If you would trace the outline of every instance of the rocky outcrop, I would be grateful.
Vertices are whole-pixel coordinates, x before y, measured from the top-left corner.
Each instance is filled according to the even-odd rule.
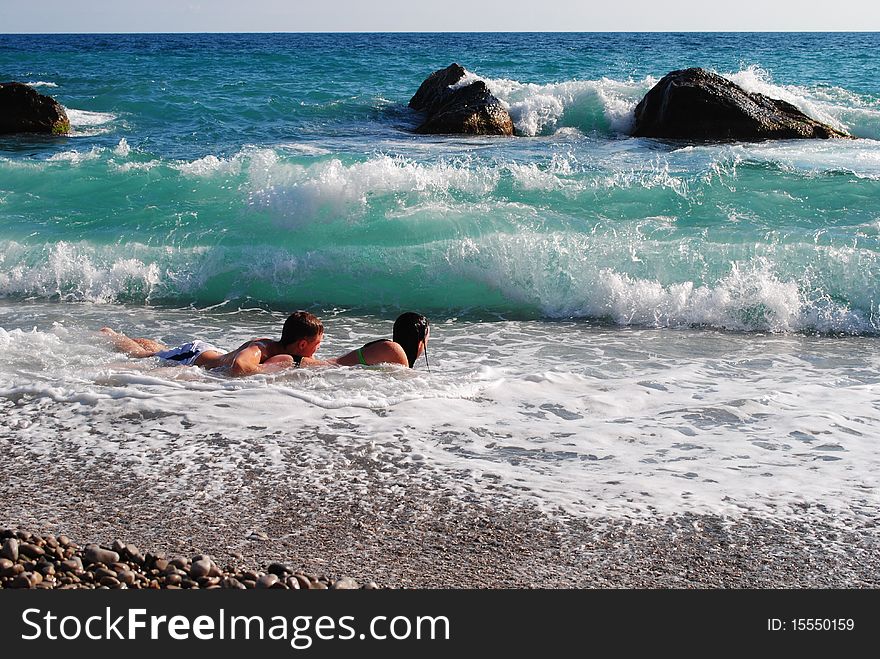
[[[0,83],[0,134],[27,133],[37,133],[59,135],[69,133],[70,123],[64,108],[51,97],[40,94],[28,85],[18,82]]]
[[[825,138],[852,137],[845,133],[811,118],[789,103],[756,93],[750,93],[722,77],[699,67],[670,72],[652,88],[636,107],[633,136],[699,140],[734,140],[753,141],[770,139]]]
[[[460,87],[455,87],[465,75],[465,69],[457,64],[452,64],[448,67],[434,72],[424,81],[409,103],[409,107],[419,112],[424,112],[427,116],[424,122],[416,129],[416,133],[435,134],[514,135],[514,129],[511,117],[500,101],[490,92],[483,81],[476,81]]]

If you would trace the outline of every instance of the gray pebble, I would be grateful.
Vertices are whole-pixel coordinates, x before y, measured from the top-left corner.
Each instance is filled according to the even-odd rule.
[[[334,582],[331,587],[331,589],[359,589],[360,587],[358,583],[354,579],[347,577],[342,577]]]

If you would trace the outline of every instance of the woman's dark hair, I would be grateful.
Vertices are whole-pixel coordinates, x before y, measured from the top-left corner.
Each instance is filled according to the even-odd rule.
[[[393,328],[393,341],[399,344],[404,350],[407,356],[410,368],[412,368],[418,356],[418,346],[420,342],[425,340],[428,334],[429,322],[425,316],[412,312],[403,313],[395,320]]]

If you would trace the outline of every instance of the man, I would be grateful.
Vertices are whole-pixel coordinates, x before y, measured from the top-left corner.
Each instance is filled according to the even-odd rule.
[[[204,342],[197,340],[172,349],[152,339],[132,338],[106,327],[101,329],[101,333],[108,337],[119,351],[136,358],[155,357],[185,365],[195,365],[209,370],[221,369],[236,377],[272,372],[293,366],[315,365],[325,363],[312,358],[323,340],[324,326],[317,317],[307,311],[297,311],[289,316],[285,322],[280,341],[264,338],[248,341],[235,350],[225,353]]]

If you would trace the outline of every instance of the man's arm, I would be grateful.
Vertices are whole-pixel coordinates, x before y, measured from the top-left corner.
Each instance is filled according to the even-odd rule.
[[[259,373],[263,371],[261,363],[263,353],[258,345],[253,345],[240,349],[235,356],[230,367],[230,375],[236,377],[240,377]]]

